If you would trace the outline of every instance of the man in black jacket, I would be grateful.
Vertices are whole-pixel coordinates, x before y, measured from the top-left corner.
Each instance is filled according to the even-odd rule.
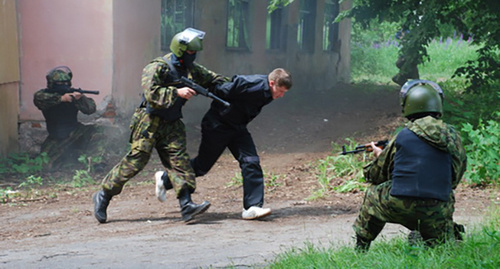
[[[264,180],[259,158],[253,139],[247,128],[248,124],[260,113],[262,108],[274,100],[282,97],[292,86],[291,74],[282,68],[277,68],[267,75],[242,75],[234,76],[231,81],[217,86],[213,90],[214,94],[229,102],[232,106],[226,107],[219,103],[214,101],[202,121],[202,140],[199,147],[198,156],[191,160],[191,164],[197,176],[203,176],[211,169],[227,147],[239,163],[242,172],[244,197],[243,202],[244,206],[242,215],[242,219],[257,219],[271,214],[271,208],[262,208],[264,201]],[[170,188],[168,175],[160,171],[155,175],[156,179],[157,196],[161,200],[165,200],[165,191]]]

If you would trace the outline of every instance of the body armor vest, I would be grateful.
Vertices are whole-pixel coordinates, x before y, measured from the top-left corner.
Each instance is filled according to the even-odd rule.
[[[452,188],[451,189],[452,170],[451,157],[450,153],[440,150],[428,144],[407,128],[404,128],[398,135],[396,139],[396,151],[394,159],[394,168],[392,174],[392,184],[391,195],[399,197],[410,197],[428,199],[435,199],[443,201],[448,201]]]

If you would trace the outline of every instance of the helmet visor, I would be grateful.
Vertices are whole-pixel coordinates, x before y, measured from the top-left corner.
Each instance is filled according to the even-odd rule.
[[[419,79],[417,80],[412,80],[405,83],[402,87],[400,91],[400,97],[403,102],[406,98],[407,94],[410,89],[418,85],[430,85],[433,89],[437,91],[440,96],[442,101],[444,100],[444,94],[442,90],[438,84],[432,81]]]
[[[189,50],[201,50],[202,48],[202,41],[205,35],[205,32],[192,28],[187,28],[182,32],[179,38],[179,42],[183,45],[187,45]]]

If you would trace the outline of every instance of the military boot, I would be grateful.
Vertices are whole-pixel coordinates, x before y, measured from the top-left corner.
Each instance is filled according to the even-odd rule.
[[[416,246],[423,243],[424,241],[422,236],[420,232],[416,230],[411,230],[409,234],[408,235],[408,242],[410,246]]]
[[[187,222],[193,219],[193,217],[199,214],[203,213],[209,208],[211,204],[207,201],[204,201],[204,202],[200,204],[196,204],[192,202],[191,197],[191,193],[189,189],[185,188],[183,188],[180,193],[178,198],[181,209],[182,220],[186,222]]]
[[[110,201],[112,199],[112,195],[111,195],[103,190],[100,190],[93,195],[94,211],[94,215],[97,220],[101,223],[105,223],[107,218],[107,213],[106,211]]]
[[[459,241],[463,241],[463,234],[465,233],[465,229],[464,225],[459,224],[455,223],[453,223],[453,228],[455,240]]]
[[[356,243],[355,250],[358,252],[367,252],[370,246],[371,242],[371,240],[369,240],[365,239],[358,235],[356,235]]]

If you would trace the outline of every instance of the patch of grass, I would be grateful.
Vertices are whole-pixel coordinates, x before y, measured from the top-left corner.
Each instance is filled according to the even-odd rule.
[[[354,190],[363,190],[367,187],[364,183],[363,166],[366,161],[366,153],[362,152],[357,154],[340,155],[341,150],[341,146],[332,143],[332,154],[323,159],[317,160],[316,171],[316,176],[319,187],[311,196],[306,199],[312,200],[324,197],[327,194],[332,191],[341,193],[350,192]],[[346,147],[346,151],[353,150],[358,144],[352,139],[348,138],[346,139],[349,143]]]
[[[269,173],[264,172],[265,185],[268,191],[272,192],[282,185],[284,184],[279,181],[281,181],[286,177],[284,176],[279,174]]]
[[[13,197],[15,197],[19,196],[19,191],[15,191],[11,188],[13,187],[8,187],[4,188],[0,188],[0,201],[2,204],[9,203]]]
[[[395,65],[398,55],[399,44],[392,36],[383,42],[375,40],[371,41],[365,40],[362,42],[354,42],[351,46],[352,82],[357,83],[365,83],[388,84],[393,83],[391,78],[400,71]],[[457,69],[461,67],[469,60],[473,60],[477,58],[476,45],[470,40],[464,40],[460,37],[445,37],[432,41],[427,48],[429,60],[418,66],[420,78],[436,81],[450,80]],[[463,83],[464,79],[457,79]]]
[[[331,246],[327,248],[317,247],[309,243],[302,248],[293,248],[278,256],[268,268],[278,269],[299,268],[437,268],[500,268],[500,256],[498,252],[500,245],[500,216],[498,211],[492,213],[491,217],[480,226],[472,229],[465,234],[464,242],[449,242],[432,248],[428,248],[421,245],[410,246],[406,238],[400,237],[387,240],[375,240],[368,252],[364,253],[355,252],[353,245]]]
[[[240,172],[235,172],[234,178],[233,176],[229,182],[224,185],[227,187],[239,187],[243,185],[243,180],[242,176]]]

